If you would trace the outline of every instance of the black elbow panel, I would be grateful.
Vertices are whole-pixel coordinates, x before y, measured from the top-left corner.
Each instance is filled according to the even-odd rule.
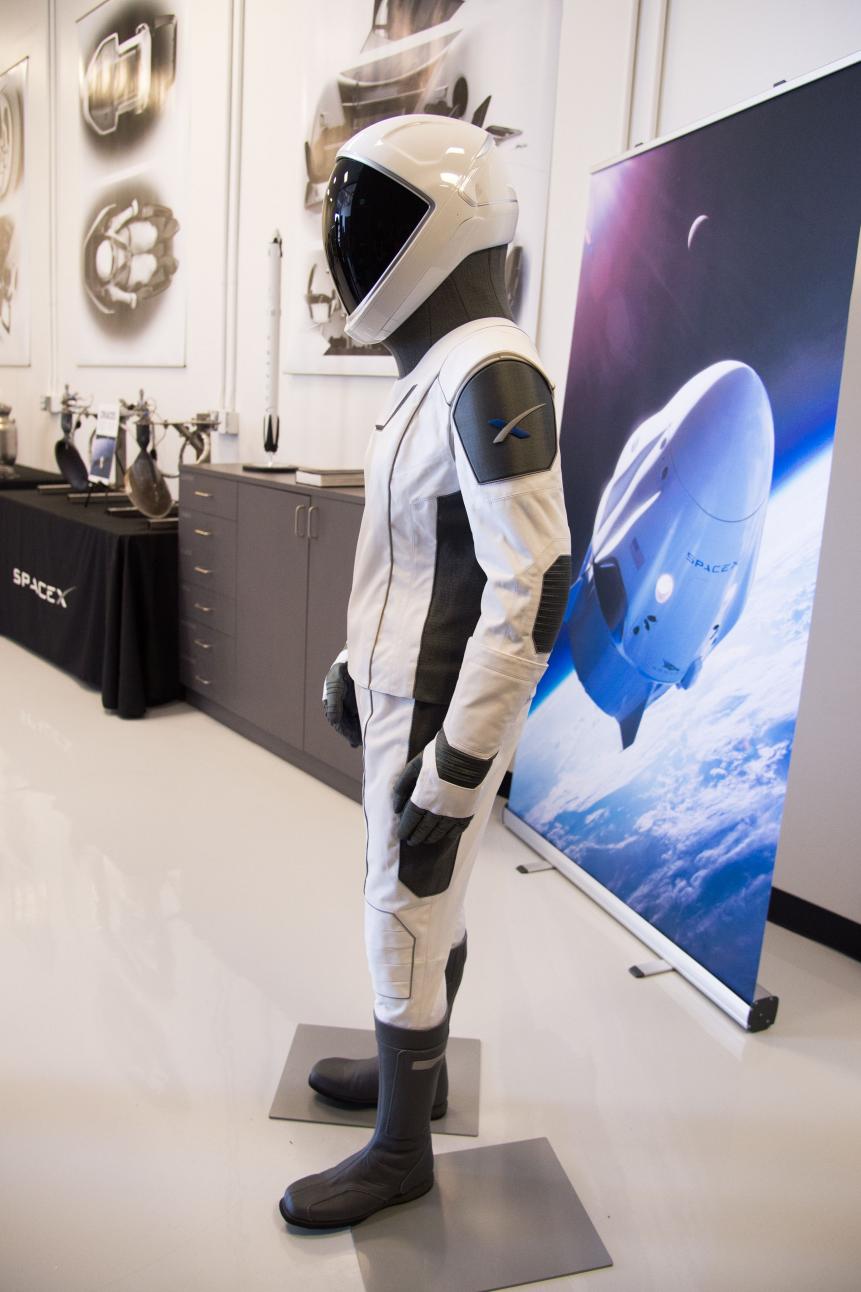
[[[557,558],[544,574],[540,599],[532,632],[533,645],[537,654],[546,654],[551,651],[558,635],[564,615],[571,584],[571,559],[569,555],[564,555]]]
[[[479,483],[484,484],[546,470],[553,464],[557,451],[557,433],[552,391],[542,373],[525,360],[499,359],[482,368],[466,382],[454,406],[453,421],[474,475]]]
[[[440,729],[435,742],[435,759],[437,772],[441,780],[464,788],[475,789],[481,784],[493,763],[493,758],[483,759],[464,752],[450,745],[445,735],[444,730]]]

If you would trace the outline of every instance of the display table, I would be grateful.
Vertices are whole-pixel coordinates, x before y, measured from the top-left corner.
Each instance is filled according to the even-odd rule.
[[[17,464],[11,470],[15,473],[9,476],[0,471],[0,490],[9,490],[32,489],[43,483],[62,483],[63,477],[58,473]]]
[[[19,490],[0,493],[0,632],[101,691],[104,707],[128,718],[141,717],[147,707],[177,699],[181,694],[178,666],[178,625],[177,532],[171,529],[151,530],[145,521],[106,515],[104,502],[76,505],[63,496]]]

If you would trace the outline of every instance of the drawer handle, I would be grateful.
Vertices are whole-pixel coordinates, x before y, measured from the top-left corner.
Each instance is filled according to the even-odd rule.
[[[198,490],[194,490],[194,496],[202,498],[212,499],[213,495],[209,492]]]
[[[212,531],[199,528],[195,528],[194,533],[199,536],[206,537],[212,536]]]
[[[315,504],[311,504],[308,511],[308,539],[316,539],[318,536],[315,523],[315,517],[320,508]]]
[[[307,504],[300,504],[295,508],[294,517],[294,534],[298,537],[305,537],[305,535],[303,515],[307,509]],[[300,528],[300,520],[302,520],[302,524]]]
[[[208,575],[212,573],[211,569],[195,565],[194,568],[194,572],[200,573],[198,574]]]
[[[202,612],[207,614],[212,612],[212,607],[206,606],[200,603],[196,602],[194,604],[194,608]]]
[[[205,679],[201,677],[198,674],[194,674],[195,681],[207,687],[212,685],[210,680]]]
[[[199,639],[193,639],[195,645],[206,651],[212,650],[212,643],[207,643]]]

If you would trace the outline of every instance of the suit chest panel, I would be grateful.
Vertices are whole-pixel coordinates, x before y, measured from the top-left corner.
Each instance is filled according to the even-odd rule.
[[[408,399],[383,428],[373,432],[366,463],[366,507],[371,508],[377,519],[384,510],[388,526],[400,530],[414,506],[458,490],[458,480],[450,439],[449,408],[438,385],[436,381],[420,401]]]

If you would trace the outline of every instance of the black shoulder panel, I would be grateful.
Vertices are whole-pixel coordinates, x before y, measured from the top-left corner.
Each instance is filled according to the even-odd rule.
[[[458,398],[453,411],[455,427],[476,478],[482,484],[549,469],[556,457],[557,435],[552,393],[546,379],[534,366],[524,360],[500,359],[482,368],[467,382]]]

